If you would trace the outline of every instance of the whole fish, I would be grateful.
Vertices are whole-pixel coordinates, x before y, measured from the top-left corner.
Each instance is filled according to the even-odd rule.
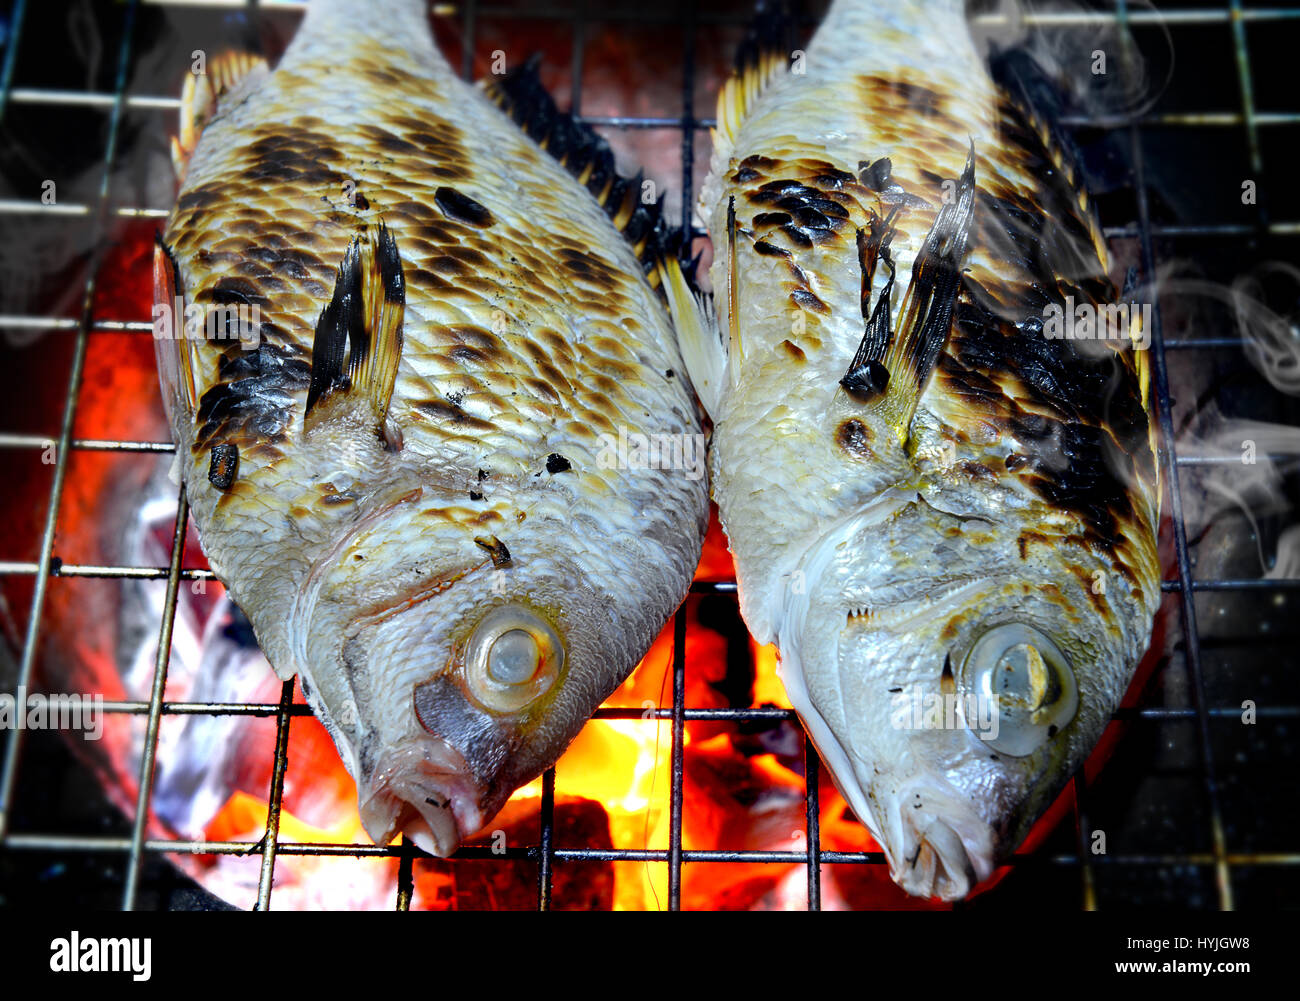
[[[993,82],[967,31],[962,0],[920,0],[903,4],[835,0],[806,51],[768,43],[782,32],[776,7],[763,13],[719,102],[711,167],[699,204],[713,241],[712,301],[694,301],[680,270],[670,274],[674,313],[693,380],[715,423],[711,455],[714,494],[735,557],[742,612],[756,639],[777,644],[786,689],[844,796],[883,848],[895,881],[913,895],[961,898],[1013,850],[1095,743],[1125,690],[1147,642],[1160,591],[1156,544],[1158,484],[1141,311],[1119,310],[1102,234],[1069,158],[1027,106]]]
[[[551,765],[597,707],[633,668],[689,587],[707,518],[706,482],[688,469],[617,460],[610,443],[650,433],[694,444],[700,422],[649,263],[662,233],[657,207],[642,204],[640,184],[615,176],[609,146],[556,110],[527,66],[476,89],[460,81],[436,49],[422,0],[316,0],[275,70],[252,58],[221,58],[187,84],[175,157],[184,180],[155,257],[155,328],[162,385],[178,450],[177,464],[206,553],[281,678],[296,675],[357,783],[362,822],[377,844],[402,832],[426,850],[445,856],[490,819],[515,789]]]

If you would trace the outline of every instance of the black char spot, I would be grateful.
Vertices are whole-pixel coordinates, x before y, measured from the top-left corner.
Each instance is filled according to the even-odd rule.
[[[882,157],[869,165],[865,164],[860,165],[860,177],[863,184],[871,190],[878,192],[884,191],[891,181],[892,163],[888,157]]]
[[[239,460],[238,447],[230,443],[223,443],[214,446],[211,452],[210,463],[208,478],[211,484],[221,490],[226,490],[231,487],[237,475]]]
[[[442,186],[435,190],[435,201],[438,207],[447,217],[484,229],[494,224],[495,220],[490,211],[483,205],[450,187]]]

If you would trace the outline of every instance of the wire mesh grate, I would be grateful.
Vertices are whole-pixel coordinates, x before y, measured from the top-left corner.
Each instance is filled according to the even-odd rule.
[[[64,564],[54,555],[57,518],[71,453],[78,452],[169,453],[170,443],[74,437],[76,411],[89,337],[106,332],[145,334],[151,324],[98,318],[93,309],[99,259],[91,262],[78,316],[0,315],[0,330],[67,331],[76,340],[55,439],[0,429],[0,449],[41,450],[54,440],[56,460],[35,560],[0,560],[0,575],[31,577],[34,586],[18,667],[18,688],[24,691],[33,680],[48,581],[54,577],[165,580],[167,588],[149,700],[107,701],[105,712],[143,716],[148,726],[130,837],[19,833],[9,829],[24,732],[9,732],[0,773],[0,850],[124,855],[122,907],[136,907],[144,857],[171,853],[261,855],[256,907],[270,907],[277,858],[298,854],[398,858],[395,907],[409,910],[414,896],[413,864],[422,854],[405,842],[386,847],[299,843],[280,839],[281,804],[292,720],[311,714],[285,683],[278,703],[171,702],[163,700],[180,582],[214,580],[211,571],[184,566],[188,504],[179,496],[168,566],[140,567]],[[437,11],[460,20],[463,76],[472,79],[478,29],[487,20],[568,22],[572,31],[571,108],[587,125],[614,130],[660,129],[680,131],[681,224],[690,228],[696,139],[714,124],[694,107],[697,28],[705,24],[743,24],[748,17],[741,11],[606,11],[589,4],[521,10],[463,1]],[[1029,861],[1078,868],[1083,907],[1098,906],[1094,872],[1098,865],[1211,867],[1217,907],[1234,907],[1234,866],[1296,866],[1300,852],[1231,851],[1225,829],[1221,791],[1222,765],[1214,756],[1210,722],[1239,714],[1238,707],[1209,705],[1195,597],[1200,592],[1297,591],[1300,579],[1194,578],[1179,473],[1216,460],[1177,455],[1168,353],[1241,348],[1241,337],[1165,338],[1159,301],[1154,302],[1152,343],[1167,510],[1171,510],[1176,576],[1161,583],[1165,593],[1177,594],[1191,707],[1144,706],[1117,711],[1118,720],[1179,721],[1195,725],[1200,780],[1208,808],[1209,850],[1095,857],[1088,845],[1090,791],[1081,774],[1074,779],[1076,850],[1030,859],[1018,854],[1012,865]],[[667,866],[669,910],[682,907],[682,869],[694,863],[795,863],[807,868],[807,908],[821,908],[823,866],[835,864],[884,865],[881,852],[832,852],[821,845],[817,753],[805,736],[804,849],[787,851],[687,849],[682,845],[687,721],[769,723],[796,719],[792,711],[775,708],[700,708],[686,705],[686,614],[684,606],[673,617],[672,701],[653,710],[602,708],[595,719],[668,721],[670,728],[669,832],[667,849],[571,848],[555,846],[555,769],[544,773],[537,844],[496,850],[470,846],[453,858],[476,861],[526,859],[538,864],[537,908],[552,907],[555,866],[601,861],[640,861]],[[1257,108],[1247,26],[1300,21],[1300,10],[1227,4],[1154,12],[1117,0],[1111,11],[1029,16],[1026,23],[1209,26],[1223,30],[1232,49],[1241,95],[1239,112],[1152,111],[1133,119],[1069,117],[1061,123],[1069,129],[1104,129],[1128,135],[1138,222],[1104,227],[1108,240],[1138,240],[1140,269],[1147,278],[1157,274],[1159,240],[1252,239],[1300,235],[1300,219],[1272,219],[1262,198],[1254,224],[1173,225],[1153,223],[1142,130],[1152,127],[1239,129],[1254,177],[1264,174],[1262,132],[1300,124],[1300,112]],[[148,838],[147,822],[160,723],[165,716],[205,715],[260,716],[276,720],[275,756],[264,837],[258,842]],[[109,184],[118,153],[121,122],[127,110],[175,111],[176,98],[127,93],[140,0],[127,3],[112,92],[77,91],[15,86],[14,75],[28,13],[26,0],[15,0],[0,76],[0,122],[15,105],[106,108],[110,124],[94,201],[46,206],[37,201],[0,200],[0,214],[38,221],[55,215],[88,217],[98,248],[115,218],[165,219],[168,207],[113,205]],[[637,26],[671,24],[682,29],[680,116],[581,116],[588,33],[598,21]],[[736,595],[735,582],[694,583],[691,595]],[[1263,706],[1261,714],[1279,718],[1300,717],[1300,706]],[[230,0],[226,7],[245,7],[257,18],[257,4]],[[154,5],[185,6],[185,0],[154,0]]]

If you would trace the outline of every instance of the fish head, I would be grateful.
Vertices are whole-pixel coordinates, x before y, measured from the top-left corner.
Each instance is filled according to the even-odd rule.
[[[1028,512],[947,513],[916,493],[884,498],[821,539],[804,557],[805,594],[788,598],[780,642],[786,687],[846,800],[882,846],[896,883],[915,896],[961,899],[1013,851],[1099,738],[1124,692],[1146,639],[1140,621],[1158,584],[1139,595],[1117,574],[1106,596],[1091,593],[1088,553],[1063,542],[1033,547],[1024,559],[1016,540]]]
[[[684,539],[676,558],[645,566],[631,587],[619,576],[619,546],[582,529],[582,519],[549,530],[540,523],[491,554],[471,538],[412,546],[400,536],[415,531],[406,518],[392,517],[380,530],[393,533],[390,546],[372,538],[356,576],[344,579],[349,558],[345,553],[317,603],[316,632],[326,637],[314,649],[312,706],[325,721],[357,783],[361,822],[376,844],[386,844],[400,832],[427,852],[445,857],[490,822],[513,792],[552,765],[601,703],[626,678],[676,602],[693,541]]]

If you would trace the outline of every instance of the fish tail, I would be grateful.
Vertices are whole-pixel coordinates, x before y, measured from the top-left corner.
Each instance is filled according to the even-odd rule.
[[[310,0],[304,19],[285,55],[285,63],[304,53],[317,54],[318,50],[325,47],[336,53],[343,47],[357,48],[370,43],[383,46],[390,55],[401,53],[442,64],[435,46],[429,19],[428,0]]]
[[[834,0],[821,25],[822,29],[838,24],[841,28],[847,24],[868,20],[876,24],[887,23],[913,28],[933,28],[945,27],[954,22],[965,22],[966,0],[910,0],[906,3],[883,4],[876,0]]]
[[[835,0],[808,48],[808,63],[814,66],[820,52],[856,50],[873,64],[886,65],[895,61],[912,63],[949,60],[955,55],[974,56],[975,52],[967,26],[964,0],[910,0],[904,3],[881,3],[876,0]],[[898,45],[898,60],[894,59],[890,53]]]

